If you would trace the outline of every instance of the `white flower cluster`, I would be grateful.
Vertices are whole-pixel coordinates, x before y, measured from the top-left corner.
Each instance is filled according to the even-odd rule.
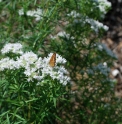
[[[100,29],[104,29],[106,32],[109,28],[107,27],[109,26],[103,25],[104,24],[100,22],[90,18],[87,18],[85,21],[85,22],[90,24],[91,25],[91,29],[92,29],[96,32],[100,31],[98,30]]]
[[[107,12],[107,8],[110,8],[111,6],[111,2],[110,2],[106,0],[94,0],[99,3],[99,6],[98,6],[100,10],[103,14],[106,14]]]
[[[43,80],[49,75],[53,80],[56,79],[62,84],[65,85],[69,82],[70,78],[65,74],[68,74],[68,71],[62,66],[56,64],[62,64],[66,63],[66,59],[62,58],[60,55],[56,54],[56,62],[54,67],[51,67],[49,64],[50,59],[53,53],[51,53],[47,56],[49,57],[39,58],[38,57],[38,56],[32,52],[27,52],[22,54],[21,55],[21,56],[16,58],[16,60],[11,59],[8,57],[5,58],[0,60],[0,71],[3,71],[7,69],[12,70],[23,68],[24,70],[24,74],[26,75],[28,82],[31,81],[35,80],[34,79],[38,81],[42,81]],[[16,48],[11,46],[15,45],[13,44],[9,44],[11,43],[4,45],[8,47],[4,47],[1,52],[4,53],[8,53],[12,49],[14,52],[15,54]],[[7,48],[8,50],[4,49]],[[13,48],[8,48],[11,47]]]
[[[50,35],[51,39],[55,39],[59,37],[61,37],[69,39],[74,39],[74,37],[72,35],[70,38],[70,34],[69,34],[64,31],[59,31],[61,32],[57,32],[59,33],[54,36],[51,35],[51,37]]]
[[[35,20],[38,21],[42,19],[43,12],[42,9],[37,8],[37,10],[28,10],[26,13],[27,16],[35,17]],[[24,11],[23,8],[18,11],[18,12],[20,16],[24,15]]]
[[[70,11],[72,12],[66,15],[70,17],[76,18],[81,16],[81,14],[76,12],[74,9],[73,11]]]
[[[8,58],[10,57],[7,57],[0,60],[0,71],[3,71],[7,69],[15,69],[16,67],[16,69],[20,67],[20,66],[17,65],[16,61],[13,61],[15,60]]]
[[[69,16],[74,18],[74,23],[81,23],[82,25],[89,24],[91,25],[91,29],[93,30],[97,33],[99,30],[100,29],[104,29],[106,32],[109,28],[107,27],[109,26],[103,25],[104,24],[100,22],[91,18],[87,17],[88,16],[85,17],[81,14],[80,14],[73,10],[70,14],[66,14]]]
[[[19,43],[9,43],[5,45],[2,50],[1,49],[2,54],[9,53],[10,52],[18,54],[23,54],[22,47],[23,46]]]

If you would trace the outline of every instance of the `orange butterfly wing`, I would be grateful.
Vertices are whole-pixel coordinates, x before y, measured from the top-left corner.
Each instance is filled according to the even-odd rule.
[[[50,59],[49,64],[51,67],[54,67],[56,62],[56,53],[53,53],[53,54]]]

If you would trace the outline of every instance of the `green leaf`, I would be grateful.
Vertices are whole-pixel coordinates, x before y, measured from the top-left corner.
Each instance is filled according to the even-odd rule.
[[[58,99],[54,98],[53,99],[54,106],[56,109],[56,100]]]

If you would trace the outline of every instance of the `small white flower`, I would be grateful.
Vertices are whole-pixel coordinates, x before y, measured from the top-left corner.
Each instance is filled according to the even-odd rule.
[[[26,12],[26,15],[29,16],[34,16],[35,11],[32,11],[30,10]]]
[[[43,64],[41,56],[40,58],[37,58],[39,59],[35,62],[35,66],[38,70]]]
[[[60,63],[65,64],[66,63],[66,59],[63,58],[59,55],[57,55],[56,60],[57,63]]]
[[[8,63],[10,59],[7,57],[8,58],[1,59],[0,62],[0,71],[2,71],[7,68],[9,63]]]
[[[11,52],[17,54],[22,54],[23,53],[22,50],[22,45],[19,43],[9,43],[5,45],[1,51],[2,55],[3,54]]]
[[[54,36],[50,35],[51,40],[52,39],[55,39],[59,37],[67,38],[68,39],[72,39],[73,41],[74,37],[72,37],[74,36],[70,37],[70,34],[69,34],[64,31],[60,31],[59,33],[58,31],[58,34]]]
[[[74,39],[73,35],[71,38],[70,35],[71,34],[67,34],[65,31],[61,31],[56,35],[59,37],[63,37],[69,39],[70,37],[70,39]]]
[[[35,20],[38,21],[42,19],[43,12],[42,9],[37,8],[37,10],[28,10],[26,13],[27,16],[35,17]],[[24,10],[22,9],[21,8],[18,12],[20,16],[24,15]]]
[[[36,21],[38,21],[42,19],[43,12],[42,9],[37,8],[37,11],[36,11],[34,16],[36,17]]]
[[[20,16],[23,15],[24,15],[24,11],[23,8],[18,11],[18,12]]]
[[[30,64],[32,64],[37,61],[38,58],[37,55],[32,52],[28,52],[24,53],[21,57],[20,55],[20,58],[17,58],[18,63],[23,67],[28,68],[26,67],[30,66]]]
[[[67,33],[64,31],[60,31],[57,35],[57,36],[64,37],[65,37],[69,38],[69,34],[65,34]]]
[[[75,18],[82,16],[74,10],[72,11],[70,12],[72,13],[67,14],[67,16]]]

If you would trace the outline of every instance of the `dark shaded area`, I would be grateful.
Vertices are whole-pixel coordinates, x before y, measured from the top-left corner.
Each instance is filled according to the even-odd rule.
[[[122,0],[108,0],[112,3],[112,7],[111,9],[107,14],[105,18],[104,22],[108,27],[109,25],[109,31],[107,33],[107,37],[111,38],[114,42],[118,42],[122,41]]]
[[[112,7],[110,11],[106,14],[106,16],[104,20],[104,24],[108,26],[109,28],[109,29],[103,41],[103,43],[105,43],[116,55],[118,59],[114,62],[114,65],[111,72],[112,73],[111,76],[114,80],[115,78],[117,82],[115,89],[115,95],[122,98],[122,0],[107,0],[110,1],[112,3]]]

